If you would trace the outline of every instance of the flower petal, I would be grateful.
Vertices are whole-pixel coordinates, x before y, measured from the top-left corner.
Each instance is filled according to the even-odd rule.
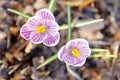
[[[64,46],[60,48],[58,52],[58,59],[61,61],[63,61],[62,56],[64,54],[64,50],[65,46]]]
[[[79,50],[82,56],[83,55],[87,57],[91,54],[91,49],[90,51],[89,45],[87,41],[88,40],[83,39],[79,38],[81,39],[75,39],[78,40],[78,44],[79,44],[81,45],[77,45],[76,48],[79,49]]]
[[[59,25],[54,21],[48,20],[46,22],[47,30],[48,34],[53,35],[51,36],[55,36],[58,32]]]
[[[47,38],[47,34],[45,33],[37,34],[39,33],[33,32],[32,32],[30,36],[30,40],[35,44],[38,44],[43,42],[45,38],[46,39]]]
[[[61,51],[62,51],[64,52],[58,53],[58,59],[60,59],[60,60],[65,62],[67,64],[78,67],[84,65],[84,64],[86,60],[85,56],[84,58],[77,58],[73,56],[72,56],[64,51],[63,50],[64,50],[62,46]]]
[[[28,23],[28,29],[33,30],[37,30],[35,29],[41,25],[45,25],[45,19],[44,21],[41,17],[37,17],[36,16],[29,18],[29,19],[27,23]]]
[[[44,45],[51,47],[55,46],[59,43],[60,37],[59,31],[56,36],[48,35],[48,36],[43,42]]]
[[[28,30],[28,26],[29,25],[25,24],[21,27],[20,32],[21,35],[24,39],[29,40],[30,39],[30,35],[32,31],[33,30]]]
[[[84,39],[80,38],[72,40],[70,40],[66,45],[66,49],[67,47],[68,51],[74,48],[78,49],[81,55],[83,55],[87,57],[91,54],[91,50],[90,50],[88,42]]]
[[[84,45],[89,47],[88,41],[84,39],[80,38],[76,39],[73,40],[78,41],[78,42],[81,46],[85,46]]]
[[[47,19],[55,21],[55,18],[51,11],[48,9],[40,9],[40,10],[36,12],[36,16],[41,17],[43,19]]]
[[[81,49],[80,47],[80,54],[85,56],[86,57],[90,56],[91,52],[90,48],[86,47],[82,47]]]
[[[85,64],[86,60],[86,58],[84,59],[79,59],[77,63],[72,66],[78,67],[83,66]]]
[[[78,58],[77,59],[76,63],[74,63],[74,66],[78,67],[77,66],[79,67],[84,65],[86,61],[86,59],[87,57],[83,55],[82,55]]]
[[[69,55],[70,54],[64,53],[62,57],[64,62],[67,64],[72,65],[74,65],[75,61],[76,62],[74,57]]]
[[[89,48],[89,44],[88,44],[87,40],[80,38],[76,39],[74,39],[69,41],[68,43],[67,41],[66,48],[73,46],[71,47],[75,47],[79,49],[84,46],[85,46]]]
[[[83,66],[85,62],[87,57],[91,54],[91,50],[90,50],[88,42],[84,39],[78,38],[80,39],[76,39],[70,40],[65,46],[63,50],[63,48],[59,50],[61,51],[58,53],[59,60],[60,59],[66,63],[67,64],[78,67]],[[72,48],[73,49],[75,49],[79,50],[80,56],[78,57],[73,56],[71,53]]]

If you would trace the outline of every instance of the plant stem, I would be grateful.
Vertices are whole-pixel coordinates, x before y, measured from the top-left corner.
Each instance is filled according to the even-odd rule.
[[[110,51],[106,49],[105,49],[93,48],[91,48],[91,51],[94,52],[101,52]]]
[[[55,54],[46,60],[35,69],[38,69],[42,67],[55,60],[56,58],[57,60],[57,53]]]
[[[74,24],[71,24],[71,27],[73,28],[73,27],[81,27],[87,25],[103,21],[105,19],[87,20],[87,21],[82,21],[77,23],[77,24],[74,25]],[[8,11],[23,17],[27,19],[29,19],[30,17],[29,15],[25,14],[16,10],[12,9],[9,8],[7,9]],[[64,29],[68,29],[68,25],[62,25],[59,27],[59,30],[64,30]],[[53,11],[52,4],[53,2],[52,1],[54,1],[54,0],[51,0],[51,5],[49,7],[50,10]],[[55,4],[54,4],[55,5]],[[70,17],[71,18],[71,17]],[[70,20],[70,19],[69,19]],[[71,21],[70,21],[71,22]]]
[[[14,13],[27,19],[31,18],[30,17],[29,15],[19,12],[19,11],[8,8],[7,10],[10,12]]]
[[[48,64],[56,59],[57,59],[57,53],[55,54],[49,58],[47,59],[36,68],[38,69]],[[101,57],[108,58],[114,58],[112,57],[116,58],[117,56],[116,55],[106,54],[107,55],[103,54],[92,54],[87,58],[97,58]],[[91,51],[93,52],[100,52],[100,50],[103,51],[108,51],[104,49],[97,49],[96,47],[94,51],[94,48],[92,48]],[[97,51],[97,50],[98,50],[99,51]]]
[[[49,9],[50,10],[53,12],[56,5],[57,0],[50,0]]]
[[[66,64],[66,68],[69,73],[73,76],[79,80],[82,80],[78,74],[72,70],[68,64]]]
[[[67,42],[70,40],[71,40],[71,12],[70,7],[68,2],[67,10],[67,14],[68,22],[68,29]],[[78,80],[82,80],[81,79],[77,73],[72,70],[68,64],[66,64],[66,68],[69,73],[70,74],[74,77],[78,79]]]
[[[97,58],[101,57],[106,58],[117,58],[117,56],[116,55],[106,54],[93,54],[88,57],[90,58]]]
[[[68,31],[67,40],[68,42],[71,38],[71,10],[69,4],[67,8],[67,12],[68,24]]]
[[[71,27],[76,27],[77,28],[77,27],[82,27],[82,26],[89,25],[89,24],[93,24],[94,23],[100,22],[103,21],[104,19],[88,20],[83,22],[83,21],[79,22],[76,24],[75,25],[74,24],[71,24]],[[62,25],[59,27],[59,30],[64,30],[64,29],[68,29],[68,25]],[[74,25],[74,26],[73,26]]]

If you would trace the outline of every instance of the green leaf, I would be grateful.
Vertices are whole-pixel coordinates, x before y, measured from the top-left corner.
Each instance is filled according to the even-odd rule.
[[[81,27],[87,25],[92,24],[103,21],[105,19],[96,19],[94,20],[88,20],[79,22],[75,24],[71,24],[71,27]],[[68,25],[61,25],[59,28],[59,30],[61,30],[68,29]]]
[[[71,12],[69,4],[67,7],[67,16],[68,20],[67,18],[68,24],[68,29],[67,40],[68,42],[71,38]]]
[[[50,63],[56,59],[57,59],[57,53],[47,59],[36,68],[38,69]]]
[[[57,59],[57,53],[47,59],[36,68],[38,69],[50,63],[56,59]],[[91,58],[97,58],[101,57],[108,58],[114,58],[112,57],[116,58],[117,56],[116,55],[106,54],[92,54],[88,57]],[[93,48],[91,48],[91,51],[94,52],[98,52],[109,51],[107,49]]]
[[[67,12],[68,24],[68,28],[67,41],[71,40],[71,10],[69,4],[69,2],[67,8]],[[66,64],[66,68],[67,70],[71,75],[79,80],[80,80],[80,78],[78,74],[72,70],[68,64]]]
[[[97,48],[91,48],[91,51],[94,52],[102,52],[109,51],[107,49],[103,49]]]
[[[117,56],[116,55],[108,54],[93,54],[88,57],[90,58],[100,58],[98,57],[107,58],[117,58]]]
[[[50,0],[49,9],[50,10],[53,12],[56,5],[57,0]]]
[[[13,9],[8,8],[7,10],[10,12],[11,12],[18,15],[23,17],[27,19],[31,18],[30,17],[29,15],[23,13]]]

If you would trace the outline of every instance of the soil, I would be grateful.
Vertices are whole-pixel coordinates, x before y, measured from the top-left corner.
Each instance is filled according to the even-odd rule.
[[[48,7],[50,0],[0,0],[0,80],[77,80],[77,79],[69,74],[66,69],[65,64],[57,59],[45,66],[37,70],[36,69],[37,66],[43,62],[48,58],[53,55],[66,43],[66,39],[67,31],[65,30],[60,31],[61,37],[60,43],[56,46],[51,48],[47,47],[42,44],[36,45],[33,44],[29,41],[24,40],[21,36],[19,32],[22,25],[28,20],[24,18],[8,11],[6,9],[11,8],[27,14],[31,16],[35,16],[33,15],[40,9],[44,8],[48,8]],[[72,38],[84,38],[88,40],[91,48],[99,48],[106,49],[109,51],[107,52],[95,52],[91,54],[110,54],[118,56],[114,58],[99,57],[101,58],[88,58],[84,66],[80,67],[72,67],[71,65],[71,69],[75,71],[84,80],[120,80],[120,0],[66,0],[57,0],[57,3],[54,12],[53,12],[55,16],[56,20],[59,25],[67,24],[67,1],[69,1],[71,7],[72,23],[76,23],[84,20],[99,19],[105,19],[103,20],[105,21],[85,26],[81,26],[80,28],[76,28],[72,29]]]

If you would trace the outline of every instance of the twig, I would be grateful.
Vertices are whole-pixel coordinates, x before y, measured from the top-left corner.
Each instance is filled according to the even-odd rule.
[[[69,73],[74,77],[79,80],[83,80],[77,73],[72,70],[68,64],[66,64],[66,68]]]

